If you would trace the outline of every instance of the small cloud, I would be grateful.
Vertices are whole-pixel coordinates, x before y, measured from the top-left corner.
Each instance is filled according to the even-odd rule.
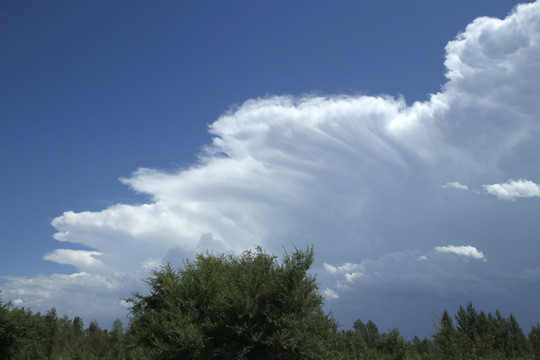
[[[103,255],[101,252],[95,251],[78,250],[62,249],[58,249],[46,255],[42,259],[62,264],[72,265],[82,270],[85,269],[95,269],[103,267],[103,263],[99,260],[94,257]]]
[[[158,269],[162,264],[162,259],[160,258],[154,258],[152,259],[147,259],[141,263],[141,267],[140,268],[146,271],[150,271]]]
[[[131,303],[124,299],[121,299],[119,302],[120,306],[121,306],[126,309],[130,309],[132,305]]]
[[[335,266],[325,263],[322,265],[324,266],[324,270],[333,274],[337,273],[338,272],[338,268]]]
[[[427,259],[427,257],[423,255],[417,258],[419,259],[417,260],[422,261],[426,261]]]
[[[323,293],[324,293],[325,298],[330,299],[338,299],[339,297],[339,295],[333,290],[329,288],[326,288]]]
[[[468,186],[462,184],[456,181],[452,182],[448,182],[440,187],[445,188],[452,188],[467,191],[468,189],[469,191]]]
[[[448,246],[439,246],[434,248],[434,250],[439,252],[446,253],[452,253],[460,256],[469,257],[475,259],[482,259],[486,260],[483,253],[472,246],[454,246],[450,245]]]
[[[363,264],[346,263],[336,266],[325,263],[323,264],[325,271],[326,271],[332,274],[340,274],[344,276],[345,280],[349,283],[353,283],[355,279],[360,278],[363,274]]]
[[[361,265],[360,264],[348,263],[344,263],[338,266],[331,265],[326,263],[323,264],[325,270],[331,273],[346,273],[361,269]]]
[[[540,197],[540,185],[537,184],[529,180],[521,179],[519,180],[510,180],[505,183],[501,184],[497,184],[485,185],[482,186],[485,190],[488,193],[495,196],[501,200],[510,200],[515,201],[516,198],[525,197]]]
[[[345,276],[346,281],[350,283],[353,283],[355,279],[356,279],[362,276],[364,274],[361,272],[353,272],[351,273],[346,273]]]

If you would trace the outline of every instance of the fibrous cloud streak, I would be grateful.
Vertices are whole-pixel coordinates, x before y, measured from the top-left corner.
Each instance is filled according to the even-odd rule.
[[[476,259],[484,259],[484,254],[473,246],[439,246],[434,248],[436,251],[444,253],[452,253],[457,255],[471,258]]]

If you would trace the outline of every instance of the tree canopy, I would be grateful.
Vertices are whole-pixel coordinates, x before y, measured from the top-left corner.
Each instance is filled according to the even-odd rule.
[[[258,248],[254,251],[246,251],[239,256],[207,253],[198,255],[193,262],[186,261],[183,268],[175,269],[168,265],[157,271],[147,281],[150,291],[148,295],[135,294],[130,300],[132,304],[131,327],[137,339],[151,350],[151,356],[160,359],[187,358],[206,359],[210,358],[235,359],[331,359],[331,351],[328,345],[337,328],[335,320],[323,311],[323,297],[319,292],[315,278],[307,273],[314,259],[313,248],[305,251],[296,250],[290,254],[285,254],[281,260]]]

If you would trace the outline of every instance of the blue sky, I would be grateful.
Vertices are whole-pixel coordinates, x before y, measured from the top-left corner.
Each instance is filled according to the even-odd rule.
[[[174,262],[207,248],[234,252],[259,244],[278,255],[290,242],[299,247],[314,244],[317,258],[314,268],[337,319],[347,328],[358,318],[374,320],[383,330],[397,325],[406,336],[429,334],[432,314],[471,301],[488,311],[514,312],[526,330],[540,319],[534,300],[539,296],[538,231],[539,187],[538,60],[539,45],[538,2],[513,13],[517,1],[398,1],[194,2],[94,2],[85,4],[6,1],[0,5],[0,132],[2,250],[0,254],[1,298],[41,311],[56,305],[58,311],[107,324],[127,311],[119,299],[142,287],[141,281],[151,268],[169,260]]]

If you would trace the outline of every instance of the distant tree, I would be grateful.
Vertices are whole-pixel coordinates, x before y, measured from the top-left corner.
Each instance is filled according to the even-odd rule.
[[[337,326],[336,321],[322,310],[323,300],[314,277],[307,273],[314,259],[313,249],[286,254],[281,261],[259,248],[255,251],[246,251],[240,256],[207,253],[198,255],[193,262],[187,261],[182,269],[174,269],[168,264],[147,280],[150,290],[149,296],[135,293],[130,300],[132,304],[130,330],[149,351],[149,356],[158,359],[186,358],[193,359],[331,359],[334,355],[328,345],[333,341]]]
[[[90,324],[86,332],[86,339],[87,353],[90,354],[92,358],[99,359],[105,359],[108,351],[108,336],[106,332],[100,328],[98,322],[94,320]]]
[[[341,341],[339,347],[344,355],[344,359],[352,359],[350,360],[360,359],[367,351],[367,346],[364,340],[357,331],[353,330],[341,330],[338,335]]]
[[[23,309],[14,308],[10,302],[4,304],[0,299],[0,359],[4,359],[8,360],[15,359],[18,353],[28,353],[38,348],[39,344],[35,335],[39,325],[40,315],[39,313],[33,316],[31,312]]]
[[[511,314],[508,319],[509,328],[510,332],[511,340],[511,356],[516,357],[521,357],[525,356],[528,352],[527,345],[527,339],[523,332],[521,327],[513,315]]]
[[[353,323],[353,329],[357,331],[366,343],[367,347],[371,349],[375,349],[378,343],[380,338],[380,334],[377,326],[371,319],[365,324],[359,319]]]
[[[124,333],[123,326],[122,322],[117,318],[113,323],[112,328],[108,335],[109,335],[109,347],[111,350],[111,358],[119,360],[125,359],[125,346],[126,346]]]
[[[472,359],[478,357],[480,340],[479,335],[479,315],[477,311],[474,307],[470,301],[464,309],[461,305],[455,316],[459,346],[462,356]]]
[[[460,307],[455,316],[457,327],[454,328],[452,320],[445,309],[437,330],[433,336],[435,348],[439,358],[448,359],[488,359],[492,360],[507,359],[528,359],[532,350],[532,341],[528,340],[514,316],[510,315],[508,319],[504,318],[498,310],[493,313],[477,312],[470,301],[465,308]]]
[[[499,310],[495,310],[495,315],[491,317],[492,319],[494,330],[494,338],[495,336],[494,345],[495,349],[499,352],[508,355],[511,353],[511,339],[510,330],[508,322],[501,314]]]
[[[42,338],[44,342],[45,351],[44,355],[45,355],[47,359],[52,359],[55,344],[57,340],[59,329],[58,318],[57,313],[54,307],[44,316],[44,327],[43,331]]]
[[[54,354],[56,358],[65,359],[70,359],[75,357],[71,355],[74,353],[74,345],[72,341],[72,323],[68,316],[64,315],[63,317],[58,319],[58,334],[55,346],[56,349]]]
[[[433,335],[434,343],[437,349],[440,356],[444,355],[448,359],[456,359],[458,356],[458,350],[457,335],[456,330],[454,327],[452,319],[446,309],[444,309],[438,327],[437,332]]]
[[[435,356],[435,347],[433,342],[427,338],[421,339],[415,335],[414,336],[410,343],[410,346],[412,350],[411,353],[416,354],[416,356],[413,356],[413,359],[433,359]]]
[[[407,348],[407,344],[404,339],[401,335],[399,329],[396,327],[384,333],[381,336],[378,347],[381,353],[387,355],[386,358],[393,360],[403,360],[406,358]]]
[[[528,336],[529,343],[531,347],[531,350],[533,357],[534,360],[540,360],[540,323],[536,324],[538,325],[532,327],[530,332]]]
[[[9,302],[5,304],[0,300],[0,359],[12,359],[13,355],[17,348],[19,344],[19,340],[17,335],[17,324],[15,324],[11,315],[12,306]]]

